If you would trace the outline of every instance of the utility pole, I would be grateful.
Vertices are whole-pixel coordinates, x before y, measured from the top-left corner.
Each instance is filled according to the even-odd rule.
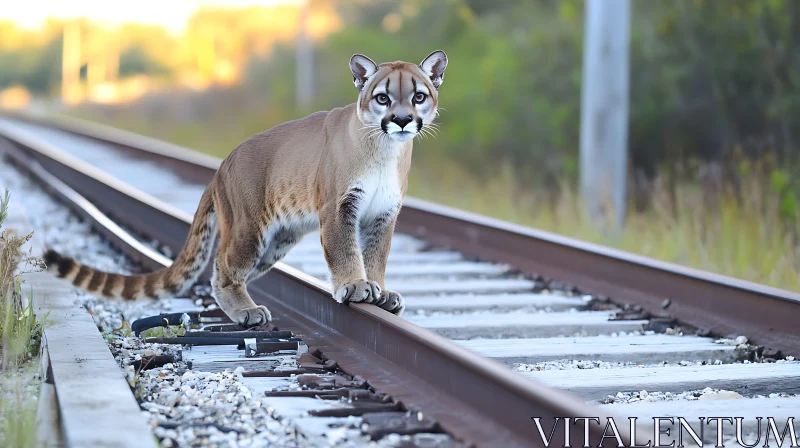
[[[106,66],[107,62],[105,43],[107,39],[104,30],[97,28],[88,35],[86,63],[87,61],[87,90],[91,91],[95,87],[106,81],[107,70]]]
[[[297,105],[300,109],[304,109],[310,106],[314,94],[313,87],[313,52],[312,43],[307,28],[310,6],[309,4],[310,0],[305,0],[300,8],[300,16],[298,34],[296,45],[296,99]]]
[[[120,51],[117,39],[110,39],[106,51],[106,80],[114,82],[118,81]]]
[[[63,104],[69,104],[72,102],[72,95],[80,80],[81,50],[81,30],[79,21],[73,21],[65,24],[63,34],[62,71],[62,85],[61,94]]]
[[[629,82],[630,0],[586,0],[581,105],[580,156],[580,181],[581,193],[591,218],[603,223],[609,215],[613,215],[615,230],[619,230],[623,223],[625,215],[627,172],[627,146]]]

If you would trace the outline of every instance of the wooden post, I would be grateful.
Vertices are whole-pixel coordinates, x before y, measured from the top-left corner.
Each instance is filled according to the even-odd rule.
[[[89,34],[88,38],[86,55],[87,71],[86,81],[87,89],[90,93],[92,89],[106,80],[106,64],[105,43],[106,39],[104,35],[104,31],[100,29],[95,29]]]
[[[605,218],[613,216],[616,229],[621,228],[625,214],[627,172],[627,146],[629,77],[630,0],[586,0],[582,82],[580,148],[580,180],[581,192],[591,218],[605,223]]]
[[[120,51],[118,43],[116,39],[110,39],[107,49],[106,56],[106,80],[116,82],[118,79]]]
[[[74,91],[80,80],[81,50],[81,30],[79,22],[75,21],[65,24],[63,34],[62,73],[62,100],[65,104],[69,104],[73,102]]]
[[[309,0],[305,0],[301,7],[297,42],[296,45],[296,98],[297,106],[302,109],[309,107],[313,98],[313,50],[307,27],[309,12]]]

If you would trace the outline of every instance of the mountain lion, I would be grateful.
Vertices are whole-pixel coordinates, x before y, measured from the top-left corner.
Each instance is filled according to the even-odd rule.
[[[128,276],[98,271],[49,249],[44,258],[51,270],[86,291],[108,297],[128,299],[158,298],[181,293],[193,285],[212,256],[212,247],[219,236],[212,277],[213,294],[222,310],[235,322],[248,327],[266,324],[272,318],[266,307],[254,304],[245,285],[263,275],[306,234],[319,229],[336,302],[372,303],[399,316],[405,308],[401,295],[384,288],[384,276],[394,227],[406,190],[414,137],[431,131],[437,113],[438,92],[448,60],[444,52],[434,51],[418,65],[400,61],[377,65],[365,55],[353,55],[349,63],[359,95],[356,103],[288,122],[248,138],[228,155],[201,197],[186,243],[170,267],[150,274]]]

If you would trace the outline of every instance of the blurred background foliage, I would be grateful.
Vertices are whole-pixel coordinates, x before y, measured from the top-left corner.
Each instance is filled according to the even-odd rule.
[[[130,24],[112,33],[119,50],[118,77],[146,76],[149,88],[134,99],[111,103],[83,102],[65,113],[100,121],[224,156],[246,137],[284,121],[353,102],[357,95],[347,63],[353,53],[364,53],[379,62],[401,59],[418,62],[435,49],[445,49],[450,59],[441,91],[441,135],[416,143],[410,189],[412,195],[685,264],[794,289],[798,289],[798,144],[800,140],[800,46],[800,2],[789,0],[676,0],[668,2],[636,1],[632,4],[629,151],[629,214],[624,234],[611,237],[599,234],[583,214],[576,194],[583,36],[583,0],[407,0],[403,1],[311,0],[315,99],[310,107],[297,107],[295,93],[297,7],[206,9],[192,17],[184,34],[176,37],[156,27]],[[60,87],[61,24],[53,22],[35,35],[23,36],[9,23],[0,23],[0,88],[23,86],[35,95],[55,94]],[[223,75],[201,81],[204,71]]]

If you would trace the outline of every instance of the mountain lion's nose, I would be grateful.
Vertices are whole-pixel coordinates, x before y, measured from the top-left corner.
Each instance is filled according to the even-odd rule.
[[[392,122],[396,124],[403,130],[404,127],[408,124],[413,121],[413,119],[409,114],[408,116],[402,117],[393,116],[391,120]]]

